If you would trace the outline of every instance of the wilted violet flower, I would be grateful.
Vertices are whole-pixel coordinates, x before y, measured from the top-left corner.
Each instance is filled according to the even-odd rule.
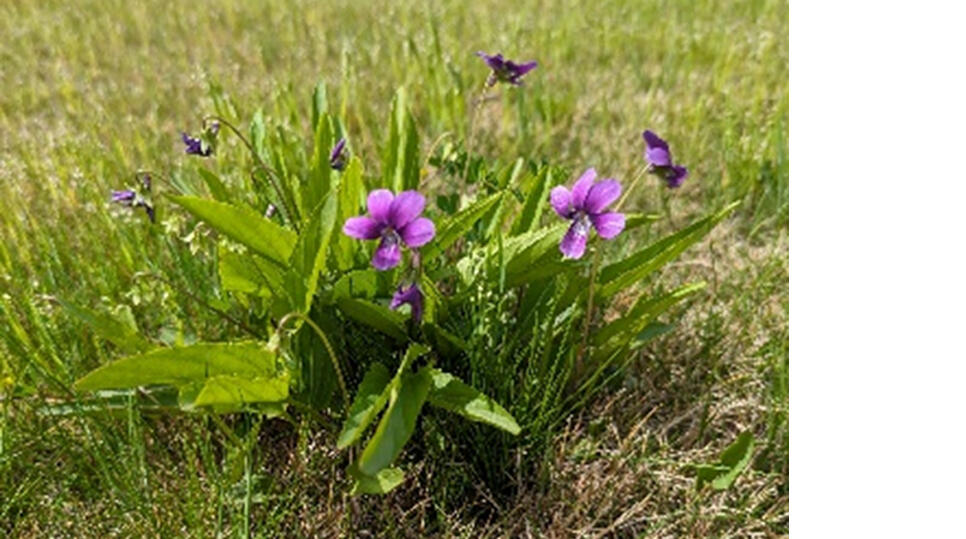
[[[423,302],[424,298],[418,284],[414,283],[407,288],[402,286],[398,287],[391,300],[389,307],[394,310],[398,308],[403,304],[410,304],[412,318],[417,324],[421,321],[423,314]]]
[[[113,190],[111,198],[112,202],[118,203],[125,206],[131,206],[135,201],[138,195],[132,190]]]
[[[671,155],[668,144],[652,131],[647,130],[643,132],[643,137],[647,145],[645,156],[651,167],[654,173],[662,177],[666,182],[669,188],[678,188],[688,176],[688,171],[686,167],[674,164]]]
[[[182,132],[182,140],[186,146],[185,151],[186,154],[197,155],[204,157],[209,157],[212,153],[212,148],[201,139],[190,136],[187,132]]]
[[[339,140],[333,148],[330,155],[330,164],[331,168],[341,171],[345,169],[348,153],[345,149],[346,142],[345,138],[340,138]]]
[[[126,207],[142,207],[145,211],[152,223],[155,222],[155,212],[153,207],[133,190],[114,190],[112,192],[111,201]]]
[[[388,270],[398,265],[401,257],[400,243],[412,248],[423,246],[435,236],[435,227],[431,219],[420,217],[425,206],[425,197],[416,191],[404,191],[395,196],[388,189],[377,189],[368,194],[367,203],[369,216],[350,217],[344,224],[343,232],[350,237],[367,240],[381,239],[372,259],[372,265],[379,270]]]
[[[527,73],[537,67],[537,62],[533,61],[517,64],[509,60],[505,60],[500,52],[491,56],[481,51],[476,53],[479,57],[483,58],[492,71],[487,81],[487,86],[492,86],[498,82],[506,82],[515,85],[522,85],[520,78]]]
[[[605,239],[613,239],[625,228],[625,214],[603,211],[620,196],[621,188],[620,183],[613,179],[606,179],[595,183],[596,172],[592,167],[581,175],[571,191],[563,186],[557,186],[552,189],[550,195],[550,202],[555,211],[562,217],[573,222],[560,243],[560,249],[565,258],[579,259],[583,255],[591,227],[595,228],[600,236]]]

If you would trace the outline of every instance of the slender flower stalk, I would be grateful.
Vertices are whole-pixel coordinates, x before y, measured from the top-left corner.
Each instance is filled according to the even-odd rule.
[[[563,186],[557,186],[552,189],[550,195],[550,204],[558,215],[573,222],[560,243],[560,249],[565,258],[579,259],[583,256],[590,231],[593,227],[601,237],[608,240],[614,238],[625,228],[625,217],[623,213],[605,211],[607,207],[617,200],[621,192],[620,183],[613,179],[606,179],[599,182],[594,182],[597,175],[595,169],[591,168],[584,172],[570,190]]]
[[[372,264],[377,270],[387,270],[395,267],[400,263],[402,245],[412,248],[419,247],[429,242],[435,235],[435,224],[429,219],[421,216],[425,206],[425,197],[416,191],[405,191],[394,196],[392,192],[386,189],[376,189],[369,194],[367,200],[368,216],[359,216],[350,218],[344,223],[343,232],[353,238],[363,240],[380,239],[379,244],[373,255]]]

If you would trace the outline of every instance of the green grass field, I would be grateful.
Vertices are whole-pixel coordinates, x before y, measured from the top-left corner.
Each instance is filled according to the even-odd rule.
[[[739,536],[788,534],[788,4],[780,1],[495,1],[478,3],[254,1],[136,2],[80,0],[53,2],[9,0],[0,6],[0,341],[0,534],[12,536],[427,536]],[[705,279],[709,289],[665,317],[675,329],[646,345],[623,380],[563,425],[536,478],[508,471],[508,489],[455,499],[438,489],[442,479],[459,473],[459,461],[446,464],[408,455],[411,480],[385,497],[347,497],[344,456],[335,452],[336,418],[307,416],[295,425],[272,419],[249,450],[227,449],[232,426],[199,416],[65,411],[56,405],[72,395],[71,383],[89,370],[123,355],[65,312],[61,302],[107,311],[130,310],[140,326],[162,337],[184,331],[202,340],[220,340],[237,332],[190,298],[211,297],[218,285],[217,269],[180,211],[159,201],[161,226],[148,227],[144,219],[110,206],[110,189],[124,187],[138,168],[169,172],[172,183],[196,182],[199,162],[185,157],[178,135],[218,108],[245,126],[256,111],[310,138],[309,126],[286,111],[308,109],[312,89],[320,79],[328,85],[330,105],[344,115],[356,151],[374,171],[392,96],[400,85],[408,89],[425,156],[434,143],[472,138],[473,151],[507,162],[520,156],[581,169],[590,166],[629,183],[641,168],[645,127],[661,132],[692,173],[682,188],[669,193],[651,176],[638,185],[624,207],[660,214],[666,199],[671,217],[653,224],[648,234],[664,234],[735,199],[743,201],[734,216],[660,273],[659,287]],[[713,461],[742,431],[753,431],[757,443],[751,466],[724,492],[695,488],[694,465]],[[478,49],[541,62],[522,88],[475,106],[488,69],[474,54]],[[180,282],[160,282],[142,277],[147,272],[180,275]],[[210,167],[243,149],[233,140]]]

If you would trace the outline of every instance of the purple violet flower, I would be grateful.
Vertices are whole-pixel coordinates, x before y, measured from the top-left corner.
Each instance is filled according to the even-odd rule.
[[[330,155],[330,160],[329,160],[331,168],[341,171],[345,169],[348,153],[345,149],[346,142],[345,138],[340,138],[339,140],[333,148]]]
[[[424,297],[418,285],[414,283],[407,288],[399,286],[394,294],[390,303],[389,307],[394,310],[398,308],[403,304],[409,304],[411,308],[411,315],[413,320],[418,323],[422,320],[423,312],[423,303]]]
[[[273,204],[269,203],[264,214],[264,217],[270,219],[274,216],[277,211],[277,207]]]
[[[618,181],[609,178],[595,183],[596,171],[591,167],[581,175],[570,191],[564,186],[557,186],[552,189],[550,195],[550,204],[558,215],[573,222],[560,243],[560,249],[565,258],[579,259],[584,254],[586,243],[591,227],[595,228],[600,236],[605,239],[613,239],[625,228],[625,215],[618,212],[605,212],[606,207],[618,199],[621,193],[621,187]]]
[[[372,265],[378,270],[388,270],[398,265],[401,257],[400,243],[412,248],[419,247],[429,242],[435,235],[435,225],[430,219],[420,216],[425,206],[425,197],[416,191],[404,191],[395,196],[388,189],[378,189],[369,193],[367,200],[368,215],[349,218],[344,224],[343,232],[352,238],[366,240],[381,239],[372,259]]]
[[[212,153],[212,149],[209,144],[204,143],[202,139],[193,137],[185,132],[182,132],[182,140],[186,146],[185,151],[186,154],[195,155],[206,157],[210,156]]]
[[[521,77],[538,66],[537,61],[532,61],[519,64],[504,59],[501,52],[491,56],[481,51],[475,54],[482,58],[487,64],[491,68],[492,72],[487,81],[487,86],[492,86],[499,82],[505,82],[518,86],[522,84]]]
[[[674,164],[668,144],[651,130],[644,130],[643,137],[647,145],[645,156],[653,172],[663,178],[667,184],[668,188],[678,188],[688,176],[688,171],[686,167]]]

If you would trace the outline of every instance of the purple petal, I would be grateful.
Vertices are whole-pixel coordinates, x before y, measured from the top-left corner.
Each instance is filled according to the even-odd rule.
[[[412,221],[399,232],[405,244],[412,248],[419,247],[429,242],[435,235],[435,227],[433,222],[429,218],[421,217]]]
[[[616,200],[621,195],[621,187],[619,182],[613,179],[607,179],[593,185],[587,195],[584,202],[584,208],[587,213],[592,214],[597,214],[602,212],[605,208]]]
[[[389,222],[397,231],[402,229],[420,215],[425,207],[425,197],[416,191],[403,191],[393,201],[389,213]]]
[[[660,148],[664,150],[669,152],[669,148],[666,142],[652,131],[647,130],[643,133],[643,137],[648,146],[652,148]]]
[[[336,144],[333,148],[330,154],[330,162],[336,160],[341,154],[345,146],[346,142],[345,138],[341,138]]]
[[[501,52],[491,56],[484,52],[480,51],[475,54],[483,59],[492,70],[496,71],[500,71],[504,69],[505,65]]]
[[[555,186],[550,193],[550,204],[558,215],[565,218],[570,218],[573,210],[572,205],[572,196],[570,191],[564,186]]]
[[[384,237],[375,251],[372,260],[372,266],[381,271],[391,269],[398,265],[401,257],[401,252],[398,243]]]
[[[564,236],[559,246],[560,250],[563,254],[565,258],[578,259],[582,257],[585,250],[587,238],[587,227],[578,221],[573,223]]]
[[[645,153],[645,156],[648,162],[653,165],[658,167],[665,166],[669,166],[671,163],[671,158],[670,154],[666,149],[658,147],[648,147]]]
[[[379,237],[385,225],[374,219],[363,216],[348,218],[343,226],[343,231],[346,235],[356,239],[365,240],[375,239]]]
[[[584,205],[585,199],[594,182],[597,174],[594,168],[589,168],[584,172],[576,182],[572,190],[572,203],[574,208],[580,210],[584,209]]]
[[[675,165],[670,167],[669,171],[666,174],[665,179],[669,188],[677,188],[681,186],[683,182],[688,176],[688,172],[687,167]]]
[[[533,70],[538,65],[536,61],[532,61],[521,64],[514,64],[510,61],[509,64],[510,68],[514,71],[516,77],[518,78]]]
[[[388,224],[391,205],[394,199],[392,192],[386,189],[378,189],[369,193],[367,200],[367,206],[369,214],[372,218],[382,223]]]
[[[625,216],[621,213],[613,212],[589,216],[591,221],[600,236],[605,239],[611,239],[617,236],[625,227]]]
[[[112,202],[120,203],[126,205],[130,204],[134,201],[136,197],[136,193],[131,190],[122,190],[118,191],[114,190],[116,191],[112,191]]]
[[[422,319],[423,309],[423,295],[417,284],[414,284],[407,288],[399,287],[392,297],[389,307],[394,310],[405,304],[409,304],[411,308],[412,319],[418,323]]]

